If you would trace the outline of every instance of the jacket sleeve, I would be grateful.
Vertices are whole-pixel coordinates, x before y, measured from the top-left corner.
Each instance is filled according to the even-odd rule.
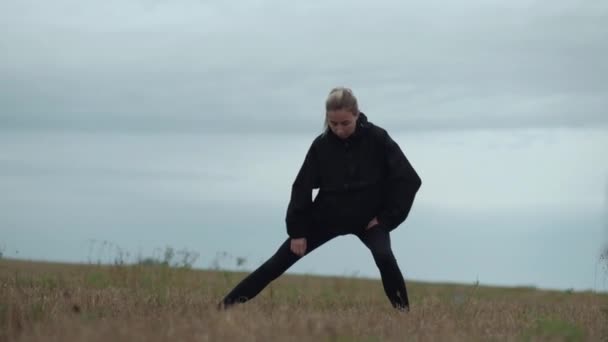
[[[292,185],[291,196],[286,215],[286,226],[288,235],[292,238],[299,238],[304,237],[311,226],[312,222],[312,190],[319,187],[319,169],[317,157],[315,153],[314,144],[309,149],[303,163]]]
[[[384,205],[377,217],[379,224],[389,231],[391,231],[403,223],[409,214],[416,195],[422,183],[421,179],[408,160],[397,143],[385,132],[383,142],[385,151],[385,160],[387,172],[385,199]]]

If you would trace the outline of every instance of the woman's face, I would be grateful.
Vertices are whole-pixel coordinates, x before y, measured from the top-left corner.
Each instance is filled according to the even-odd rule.
[[[335,135],[342,139],[346,139],[355,131],[358,114],[356,115],[349,111],[345,109],[341,109],[333,111],[328,111],[326,115],[327,115],[328,123],[329,127]]]

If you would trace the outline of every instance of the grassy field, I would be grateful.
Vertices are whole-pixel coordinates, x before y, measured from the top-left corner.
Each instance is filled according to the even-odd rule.
[[[401,314],[391,309],[385,297],[379,280],[298,275],[283,275],[252,301],[226,312],[218,312],[215,307],[220,298],[246,274],[221,271],[204,271],[162,266],[124,266],[73,265],[7,260],[0,260],[0,341],[235,341],[266,341],[273,340],[322,341],[485,340],[532,340],[595,341],[608,340],[608,295],[567,291],[543,291],[530,288],[502,288],[467,285],[408,283],[413,311]]]

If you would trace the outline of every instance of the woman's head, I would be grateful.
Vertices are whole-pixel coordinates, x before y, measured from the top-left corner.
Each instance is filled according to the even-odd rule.
[[[326,100],[325,106],[326,108],[325,125],[325,129],[329,128],[334,134],[343,139],[348,138],[355,130],[357,120],[359,116],[359,110],[357,100],[353,93],[350,89],[343,87],[338,87],[331,90]]]

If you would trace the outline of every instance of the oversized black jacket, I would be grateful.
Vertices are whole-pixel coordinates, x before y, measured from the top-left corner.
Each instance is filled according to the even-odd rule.
[[[415,196],[421,185],[421,179],[411,165],[399,146],[389,135],[386,130],[368,121],[365,114],[360,113],[354,133],[348,139],[340,139],[329,129],[315,138],[306,154],[302,165],[292,185],[291,196],[286,215],[287,234],[292,238],[307,237],[313,230],[329,229],[347,232],[354,232],[365,228],[370,220],[377,216],[381,228],[391,231],[405,221],[411,209]],[[320,189],[313,201],[312,189]]]

